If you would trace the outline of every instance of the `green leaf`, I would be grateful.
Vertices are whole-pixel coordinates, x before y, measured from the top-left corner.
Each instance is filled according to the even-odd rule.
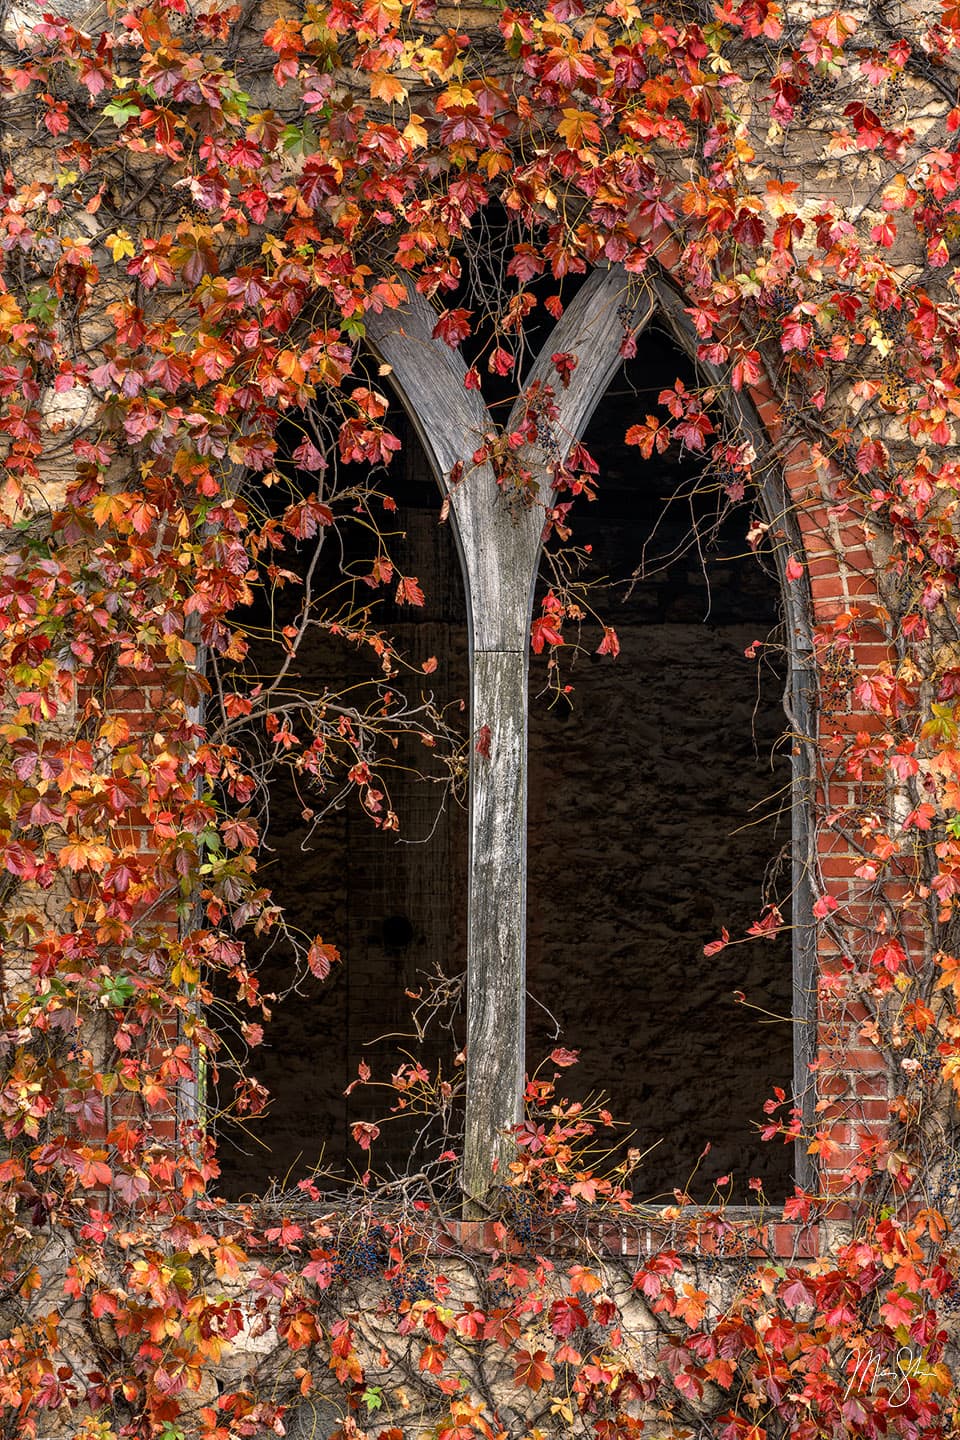
[[[121,1007],[131,999],[135,992],[135,987],[132,982],[127,976],[119,975],[113,975],[105,979],[101,985],[100,990],[101,998],[111,1008]]]
[[[118,128],[123,128],[129,120],[139,115],[141,107],[137,101],[133,99],[118,98],[109,102],[104,108],[102,113],[107,118],[112,119]]]
[[[288,124],[284,127],[281,133],[281,140],[284,150],[294,155],[306,155],[315,154],[320,147],[318,137],[312,120],[308,118],[302,125]]]
[[[57,306],[57,295],[51,288],[38,288],[30,292],[28,298],[28,314],[29,318],[40,321],[41,324],[48,325],[52,323],[56,314]]]

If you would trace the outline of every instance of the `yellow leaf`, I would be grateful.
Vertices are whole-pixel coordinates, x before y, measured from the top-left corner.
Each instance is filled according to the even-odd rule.
[[[414,149],[425,146],[427,142],[427,132],[422,117],[416,114],[412,114],[402,133],[405,141]]]
[[[451,82],[439,97],[436,103],[436,109],[444,111],[451,109],[478,112],[477,96],[470,83],[457,80]]]
[[[276,357],[276,368],[284,378],[298,382],[305,378],[305,373],[299,357],[296,352],[290,349],[283,349]]]
[[[6,329],[15,324],[22,323],[22,313],[16,299],[11,295],[3,293],[0,297],[0,324]]]
[[[100,494],[94,501],[91,508],[94,521],[99,526],[111,524],[117,524],[125,518],[131,497],[124,492]]]
[[[904,174],[900,173],[886,186],[882,194],[881,201],[883,210],[888,212],[903,209],[917,197],[909,185]]]
[[[135,247],[131,236],[124,228],[107,236],[105,242],[111,252],[113,260],[117,262],[127,257],[133,257],[135,253]]]
[[[86,868],[97,870],[107,865],[113,857],[109,848],[95,842],[78,841],[66,842],[60,849],[58,856],[61,867],[77,872]]]
[[[130,732],[129,723],[121,716],[115,715],[106,717],[100,727],[99,738],[112,747],[124,744],[129,738]]]
[[[478,161],[478,168],[484,172],[489,179],[493,179],[501,172],[505,173],[511,168],[512,163],[510,156],[498,151],[489,150],[483,152]]]

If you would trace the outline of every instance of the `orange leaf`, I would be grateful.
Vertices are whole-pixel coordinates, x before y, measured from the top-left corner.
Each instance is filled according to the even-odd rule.
[[[418,1367],[421,1372],[425,1371],[432,1374],[441,1374],[445,1358],[445,1350],[441,1344],[429,1343],[424,1348],[418,1362]]]
[[[545,1350],[538,1350],[533,1354],[525,1349],[521,1349],[516,1352],[515,1361],[515,1383],[525,1385],[535,1393],[539,1391],[545,1381],[552,1381],[555,1376],[554,1368],[547,1360]]]

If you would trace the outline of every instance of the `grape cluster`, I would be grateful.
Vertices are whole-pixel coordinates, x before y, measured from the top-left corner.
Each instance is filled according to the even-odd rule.
[[[905,81],[903,70],[897,70],[886,80],[884,88],[884,96],[878,107],[878,116],[882,124],[888,125],[903,108]]]
[[[960,1313],[960,1283],[955,1276],[950,1286],[940,1297],[939,1304],[942,1310],[948,1314],[955,1314]]]
[[[798,118],[805,119],[812,115],[822,101],[826,100],[834,88],[834,83],[828,75],[814,73],[801,93],[794,108]]]
[[[550,421],[544,415],[537,418],[536,433],[537,444],[549,460],[558,463],[562,463],[563,458],[554,428]]]
[[[511,1293],[501,1280],[497,1279],[493,1281],[488,1281],[485,1293],[485,1309],[490,1310],[505,1309],[510,1306],[512,1299]]]
[[[797,295],[787,286],[779,285],[767,292],[763,302],[766,310],[772,318],[781,319],[791,313],[797,301]]]
[[[543,1223],[544,1213],[542,1205],[538,1199],[525,1191],[506,1189],[502,1196],[504,1218],[510,1226],[519,1242],[523,1245],[532,1244],[537,1226]]]
[[[422,1263],[415,1262],[401,1268],[398,1274],[393,1277],[390,1283],[390,1293],[395,1312],[399,1312],[401,1305],[407,1301],[411,1306],[419,1300],[431,1298],[433,1293],[428,1273]]]
[[[938,1174],[936,1182],[930,1193],[931,1204],[942,1211],[947,1204],[955,1206],[960,1195],[960,1152],[954,1147],[948,1153],[938,1168]]]
[[[848,652],[832,646],[822,654],[821,663],[822,689],[821,701],[822,713],[828,717],[836,713],[838,708],[842,708],[857,678],[857,671]]]
[[[734,1281],[739,1289],[754,1282],[756,1263],[742,1248],[735,1251],[722,1254],[710,1253],[699,1257],[698,1262],[708,1276],[718,1275],[724,1279]]]
[[[742,498],[745,490],[745,473],[737,470],[729,463],[720,463],[714,469],[714,474],[718,483],[732,500],[736,501]]]
[[[955,1211],[960,1197],[960,1153],[954,1144],[949,1150],[940,1167],[936,1187],[931,1191],[930,1205],[944,1213]],[[960,1276],[954,1274],[948,1288],[939,1298],[938,1303],[944,1313],[951,1314],[960,1314]]]
[[[745,1254],[741,1254],[732,1262],[732,1273],[739,1287],[752,1287],[756,1285],[756,1262]]]
[[[385,1269],[389,1260],[389,1239],[383,1227],[378,1225],[365,1232],[340,1249],[339,1256],[333,1267],[333,1278],[345,1281],[372,1277]]]
[[[891,307],[877,311],[875,318],[881,334],[887,339],[893,341],[899,341],[904,337],[906,320],[903,310]]]

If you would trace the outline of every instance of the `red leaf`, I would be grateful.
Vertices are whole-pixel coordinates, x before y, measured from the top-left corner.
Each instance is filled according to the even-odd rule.
[[[577,1299],[573,1297],[564,1297],[554,1301],[549,1310],[549,1318],[554,1334],[562,1338],[569,1338],[578,1328],[586,1328],[587,1320],[585,1312]]]
[[[454,349],[471,334],[472,327],[470,323],[471,311],[461,308],[444,310],[437,321],[432,332],[433,338],[438,338],[442,340]]]
[[[531,642],[534,653],[538,654],[542,653],[546,645],[555,646],[562,646],[565,642],[552,616],[540,616],[533,621],[531,631]]]
[[[369,1151],[373,1142],[377,1139],[380,1133],[380,1128],[375,1124],[367,1122],[358,1122],[352,1126],[352,1137],[362,1150]]]
[[[570,352],[556,352],[551,355],[551,361],[559,376],[563,389],[568,388],[573,373],[578,363],[578,357]]]
[[[794,1278],[780,1290],[783,1303],[792,1308],[800,1305],[809,1305],[814,1303],[814,1296],[801,1278]]]
[[[891,1328],[895,1329],[901,1325],[909,1323],[917,1312],[917,1305],[916,1298],[908,1293],[896,1293],[890,1290],[886,1302],[880,1306],[880,1312]]]
[[[397,604],[409,604],[419,607],[424,606],[424,595],[415,577],[403,577],[398,584],[395,597]]]
[[[312,973],[320,980],[325,980],[329,975],[333,964],[339,962],[341,958],[339,951],[333,945],[325,944],[320,937],[316,937],[310,945],[307,958],[308,965]]]
[[[557,1047],[550,1052],[550,1059],[554,1064],[566,1068],[579,1062],[579,1051],[574,1051],[561,1047]]]
[[[418,1366],[421,1372],[425,1371],[432,1374],[439,1374],[442,1370],[446,1354],[444,1347],[439,1344],[430,1343],[426,1345],[419,1359]]]
[[[669,447],[670,441],[669,427],[660,424],[656,417],[648,415],[644,423],[631,425],[625,435],[625,444],[639,447],[644,458],[650,459],[655,448],[661,454]]]
[[[497,347],[492,353],[488,361],[488,368],[491,372],[503,377],[510,374],[514,367],[514,358],[511,352],[501,347]]]
[[[615,629],[611,627],[605,627],[603,638],[597,648],[596,653],[600,655],[610,654],[614,659],[620,654],[620,643]]]
[[[875,949],[871,956],[871,964],[878,969],[885,969],[891,974],[897,974],[906,963],[907,958],[903,947],[895,940],[889,940]]]
[[[756,938],[774,938],[783,926],[783,918],[778,906],[770,904],[766,906],[760,918],[750,925],[747,932],[749,936]]]

